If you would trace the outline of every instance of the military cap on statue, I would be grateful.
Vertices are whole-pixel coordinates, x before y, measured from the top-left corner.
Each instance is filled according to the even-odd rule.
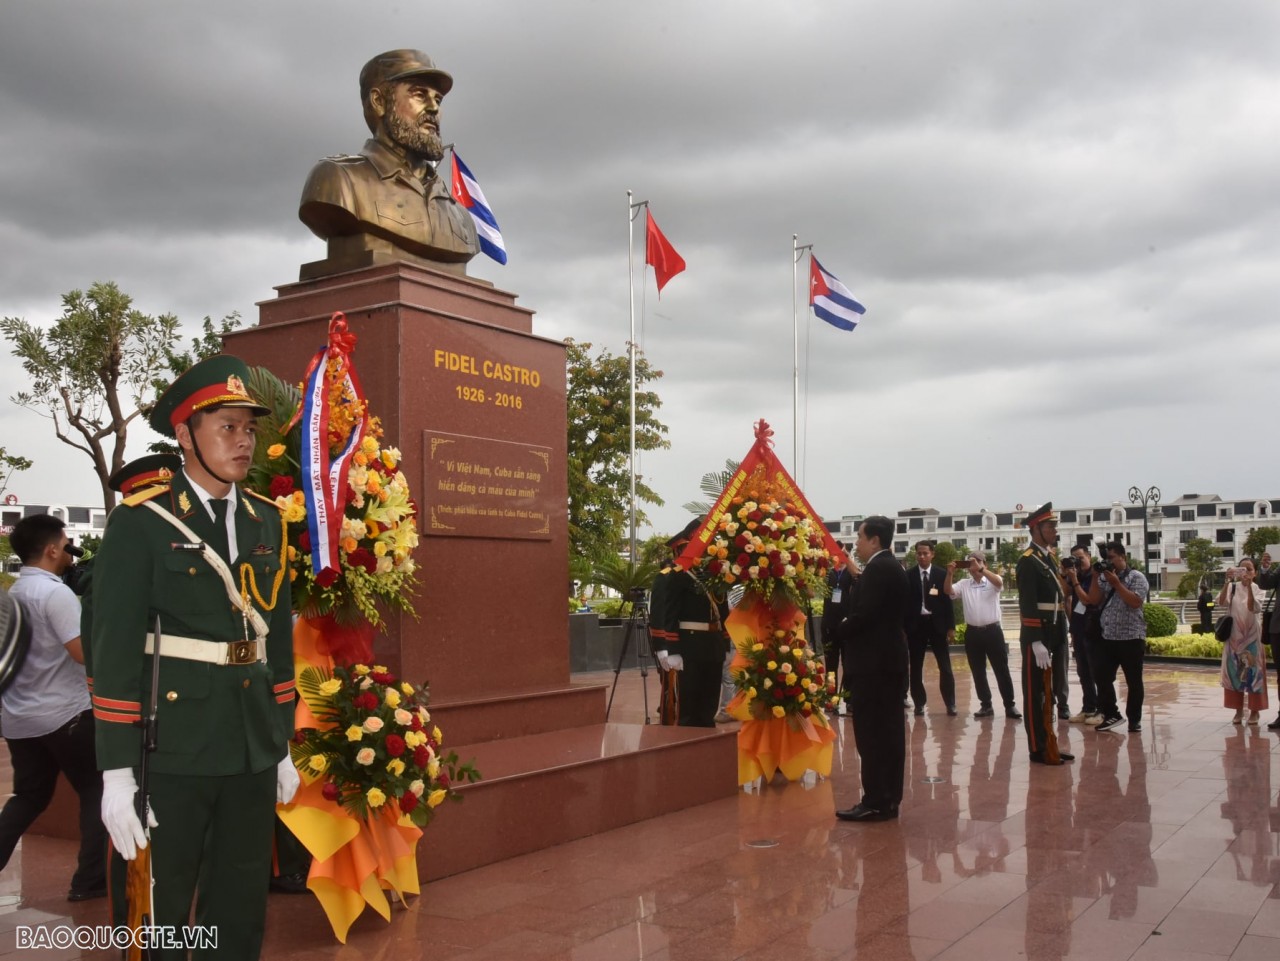
[[[443,96],[452,89],[453,79],[449,73],[436,67],[430,57],[421,51],[409,49],[399,49],[382,53],[368,61],[362,69],[360,77],[361,98],[367,98],[369,90],[384,83],[406,80],[412,77],[426,77]]]
[[[246,384],[249,378],[249,370],[244,361],[231,355],[219,354],[199,362],[176,379],[158,400],[149,417],[149,423],[156,432],[171,438],[175,437],[175,426],[186,421],[196,412],[219,407],[235,407],[252,409],[258,415],[269,413],[269,409],[249,395]]]
[[[679,544],[687,542],[702,523],[704,518],[698,517],[688,523],[684,529],[670,538],[666,543],[668,547],[674,547]]]
[[[1051,521],[1057,521],[1057,516],[1053,511],[1052,502],[1049,501],[1030,512],[1024,522],[1024,526],[1029,528],[1038,524]]]
[[[182,458],[175,454],[155,454],[142,457],[129,462],[112,474],[108,481],[108,486],[114,490],[127,496],[140,489],[162,483],[168,483],[176,473],[182,469]]]

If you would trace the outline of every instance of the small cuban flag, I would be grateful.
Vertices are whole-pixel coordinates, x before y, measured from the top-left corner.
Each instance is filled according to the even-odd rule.
[[[501,264],[507,264],[507,256],[500,229],[481,188],[469,169],[454,150],[452,154],[452,193],[455,199],[469,211],[475,223],[481,250],[488,256]]]
[[[847,287],[834,276],[827,272],[811,254],[810,261],[810,286],[811,290],[810,303],[819,318],[840,329],[851,331],[855,328],[861,315],[865,313],[865,307],[857,301]]]

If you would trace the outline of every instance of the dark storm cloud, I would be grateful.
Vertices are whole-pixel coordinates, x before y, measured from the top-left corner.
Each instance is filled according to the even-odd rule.
[[[1272,333],[1280,223],[1275,157],[1280,153],[1280,6],[1260,0],[1221,7],[1188,1],[1042,4],[1019,2],[856,3],[654,2],[632,7],[586,2],[356,5],[336,2],[100,3],[8,3],[0,14],[0,105],[6,149],[0,152],[0,313],[48,321],[66,289],[114,278],[149,312],[173,311],[189,322],[239,309],[245,316],[323,248],[295,218],[302,179],[319,156],[358,150],[365,137],[355,82],[361,64],[378,50],[420,46],[457,80],[444,106],[443,128],[480,179],[502,225],[512,262],[472,267],[537,311],[535,331],[623,352],[628,334],[626,189],[635,190],[690,265],[659,298],[637,273],[638,336],[656,367],[674,449],[646,456],[642,468],[675,508],[650,513],[673,529],[701,474],[746,451],[755,417],[771,419],[784,462],[792,461],[792,233],[870,307],[858,331],[847,335],[807,318],[800,264],[806,485],[816,506],[830,514],[929,503],[955,508],[1039,500],[1045,484],[1063,484],[1071,437],[1098,435],[1099,404],[1065,402],[1070,396],[1107,397],[1133,442],[1096,441],[1112,467],[1080,474],[1056,498],[1109,499],[1140,474],[1166,486],[1273,494],[1174,455],[1192,435],[1239,442],[1251,434],[1222,416],[1227,399],[1266,379],[1280,352],[1280,335]],[[31,415],[5,408],[0,424],[4,437],[39,433]],[[1027,471],[1023,451],[1046,425],[1054,443]],[[1280,463],[1258,463],[1258,477],[1275,476]],[[65,455],[40,449],[42,467]]]

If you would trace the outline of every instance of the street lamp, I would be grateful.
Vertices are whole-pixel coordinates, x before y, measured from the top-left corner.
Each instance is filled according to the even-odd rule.
[[[1159,506],[1161,493],[1158,487],[1152,486],[1144,492],[1134,485],[1129,491],[1129,496],[1132,503],[1143,505],[1143,550],[1142,559],[1144,571],[1148,581],[1149,587],[1153,587],[1152,574],[1150,568],[1148,538],[1148,518],[1151,510]]]

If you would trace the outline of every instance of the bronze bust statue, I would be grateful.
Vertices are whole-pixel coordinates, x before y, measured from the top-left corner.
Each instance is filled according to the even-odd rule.
[[[437,174],[435,166],[444,156],[439,130],[440,104],[453,85],[452,77],[421,51],[402,49],[379,54],[364,65],[359,77],[365,122],[373,135],[357,155],[339,155],[323,159],[311,170],[303,190],[298,217],[318,236],[328,241],[328,260],[302,265],[301,279],[306,280],[375,264],[404,260],[465,275],[467,262],[479,251],[475,226],[468,211],[453,199],[448,185]]]

